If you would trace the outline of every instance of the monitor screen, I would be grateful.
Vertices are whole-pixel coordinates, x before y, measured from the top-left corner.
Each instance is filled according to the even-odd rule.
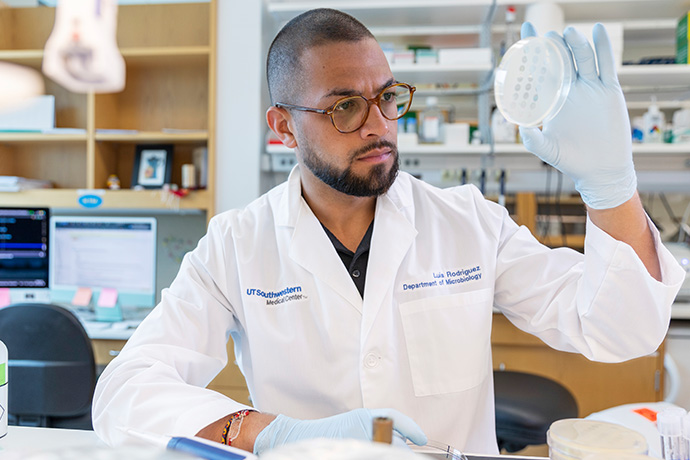
[[[41,289],[47,289],[49,281],[49,254],[48,250],[49,240],[49,210],[45,208],[18,208],[0,207],[0,288]]]
[[[139,307],[153,307],[155,302],[156,232],[156,218],[140,217],[113,217],[53,216],[50,220],[50,275],[51,297],[54,302],[71,302],[79,288],[90,288],[95,300],[102,288],[116,289],[120,306]]]

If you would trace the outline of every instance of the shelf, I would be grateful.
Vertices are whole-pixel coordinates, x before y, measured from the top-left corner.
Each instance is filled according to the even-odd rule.
[[[127,65],[162,65],[167,64],[179,66],[182,63],[203,63],[208,61],[211,51],[209,46],[178,46],[176,47],[143,47],[139,48],[135,47],[125,48],[121,48],[120,51]]]
[[[408,64],[410,65],[391,64],[391,71],[399,81],[404,81],[413,84],[438,83],[457,82],[482,84],[490,75],[493,68],[492,64],[488,63],[484,64],[464,65],[443,65],[439,64],[433,65]]]
[[[104,133],[97,130],[95,136],[95,141],[112,142],[131,142],[135,143],[156,142],[185,143],[207,142],[208,138],[208,131],[171,133],[152,131],[132,133]]]
[[[145,190],[141,191],[127,190],[107,190],[47,189],[37,189],[18,192],[0,192],[0,201],[6,206],[44,206],[52,208],[81,208],[77,199],[85,193],[92,192],[99,195],[103,200],[102,205],[95,209],[143,209],[150,210],[167,208],[161,199],[161,190]],[[212,201],[207,190],[192,191],[188,196],[179,199],[179,209],[192,210],[206,210]]]
[[[433,144],[427,145],[420,144],[416,146],[399,146],[399,153],[402,155],[481,155],[490,153],[490,145],[473,145],[459,146],[437,145]],[[633,155],[690,155],[690,143],[684,143],[682,144],[633,144]],[[494,154],[511,155],[533,155],[521,144],[494,144]],[[270,145],[266,147],[266,153],[271,154],[284,154],[293,153],[293,150],[281,145]]]
[[[29,49],[25,50],[0,50],[0,61],[3,61],[33,67],[40,67],[43,59],[43,49]]]
[[[493,0],[430,0],[423,2],[416,0],[331,0],[328,7],[343,10],[357,17],[366,17],[368,26],[374,27],[433,24],[445,25],[458,24],[478,24],[484,20]],[[557,2],[562,8],[568,22],[592,22],[592,18],[602,21],[622,21],[627,19],[648,18],[678,18],[690,9],[690,4],[687,0],[675,1],[642,0],[561,0]],[[323,7],[323,2],[318,0],[309,1],[271,1],[268,5],[268,11],[277,21],[286,21],[300,13],[313,8]],[[497,6],[515,5],[518,21],[523,18],[526,5],[534,3],[534,0],[497,0]],[[635,3],[633,8],[628,3]],[[457,14],[462,8],[462,15]]]
[[[655,87],[678,86],[684,86],[690,89],[690,65],[673,64],[667,65],[629,65],[623,66],[618,69],[618,76],[620,84],[624,87],[628,86],[632,87],[636,86]]]
[[[73,133],[67,134],[42,133],[38,132],[18,132],[14,133],[4,132],[0,134],[0,143],[43,143],[78,142],[85,142],[87,139],[87,135],[85,131],[83,134],[77,134]]]

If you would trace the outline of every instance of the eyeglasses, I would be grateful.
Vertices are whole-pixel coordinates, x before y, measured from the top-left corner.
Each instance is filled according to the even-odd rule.
[[[384,88],[375,98],[369,99],[363,96],[350,96],[337,100],[331,107],[324,109],[318,109],[282,103],[275,103],[276,107],[317,113],[330,116],[333,125],[340,133],[351,133],[361,128],[365,123],[368,117],[371,105],[376,104],[385,118],[389,120],[396,120],[404,116],[409,110],[416,87],[403,83],[397,83]]]

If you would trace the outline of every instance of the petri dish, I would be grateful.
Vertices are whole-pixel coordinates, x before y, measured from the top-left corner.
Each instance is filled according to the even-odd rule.
[[[428,440],[427,444],[423,446],[419,446],[408,443],[414,453],[419,454],[421,456],[420,460],[440,460],[444,459],[451,460],[468,460],[462,452],[447,444],[432,440]]]
[[[494,92],[497,107],[508,121],[524,127],[534,127],[539,126],[550,120],[559,112],[566,100],[575,74],[570,56],[563,45],[548,37],[528,37],[513,44],[505,53],[495,73]]]
[[[645,437],[638,432],[618,424],[585,419],[563,419],[552,423],[547,433],[547,443],[549,447],[549,452],[551,460],[581,460],[592,454],[599,454],[612,455],[629,454],[646,455],[648,447]]]

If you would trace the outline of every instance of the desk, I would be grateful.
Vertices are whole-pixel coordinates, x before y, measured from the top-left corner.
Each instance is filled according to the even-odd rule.
[[[93,431],[10,426],[6,437],[0,439],[0,460],[21,460],[33,458],[33,454],[54,452],[69,449],[84,449],[84,454],[89,449],[98,449],[98,459],[115,460],[120,460],[124,458],[128,460],[168,460],[193,458],[182,454],[166,452],[161,452],[160,449],[146,447],[136,448],[136,457],[132,456],[131,447],[126,453],[131,455],[123,456],[123,449],[110,449],[101,441],[97,437]],[[467,455],[468,460],[516,460],[520,459],[531,460],[543,460],[543,457],[502,456],[495,457],[476,455]],[[89,456],[80,456],[70,455],[68,460],[94,460],[93,450]],[[41,455],[39,460],[62,460],[67,458]],[[105,454],[112,453],[112,456]]]
[[[49,446],[54,449],[57,449],[80,446],[106,446],[99,440],[94,431],[80,430],[43,428],[8,426],[8,434],[4,438],[0,439],[0,459],[4,459],[4,454],[8,452],[24,451],[28,448],[36,448],[36,446]]]

